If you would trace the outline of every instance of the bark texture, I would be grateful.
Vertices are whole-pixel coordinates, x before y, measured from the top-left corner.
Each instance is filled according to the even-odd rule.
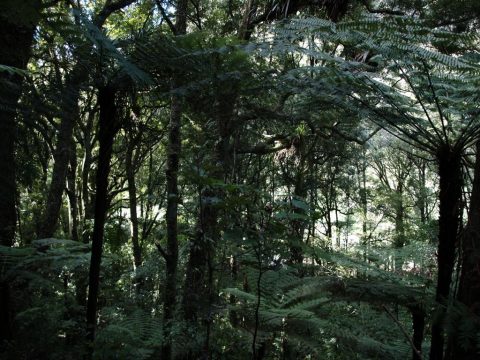
[[[474,318],[480,316],[480,140],[476,145],[476,157],[473,184],[467,224],[462,233],[461,240],[461,268],[460,281],[457,298],[465,307],[467,319],[463,318],[458,319],[459,322],[470,321]],[[478,359],[478,349],[475,345],[475,341],[468,341],[467,346],[461,345],[467,343],[459,338],[460,333],[451,334],[449,342],[448,358],[458,360],[471,360]],[[475,326],[477,333],[480,328],[480,326],[477,322]],[[474,331],[470,336],[474,337]]]
[[[450,292],[451,281],[454,268],[457,239],[458,232],[460,224],[460,208],[462,185],[461,160],[461,151],[446,144],[439,148],[437,155],[439,170],[440,189],[438,251],[438,275],[436,293],[437,310],[432,324],[430,356],[430,360],[442,360],[444,356],[444,325],[445,309]]]
[[[88,340],[93,341],[95,336],[95,332],[97,312],[97,303],[99,290],[101,259],[102,259],[104,228],[108,203],[108,178],[110,170],[110,163],[112,152],[112,148],[115,135],[118,130],[117,115],[115,105],[115,92],[113,88],[109,86],[105,86],[99,90],[98,98],[100,110],[99,123],[99,131],[98,135],[99,145],[98,165],[96,179],[96,192],[95,207],[94,228],[92,238],[92,249],[89,276],[88,294],[86,320],[87,320],[87,336]]]
[[[14,242],[16,223],[16,206],[15,151],[16,119],[18,109],[17,105],[22,91],[22,80],[21,76],[4,71],[0,71],[0,245],[7,246],[12,246]],[[13,0],[2,0],[0,4],[0,64],[14,67],[18,69],[25,70],[30,57],[34,31],[40,17],[40,10],[41,2],[37,0],[25,0],[20,2]],[[8,283],[0,282],[0,348],[5,340],[12,339],[12,319],[11,302]]]
[[[168,151],[166,175],[167,187],[167,208],[166,212],[167,234],[167,246],[164,255],[166,266],[166,271],[164,301],[164,311],[163,315],[164,325],[164,343],[162,347],[162,359],[168,360],[172,359],[171,323],[173,319],[175,311],[177,288],[178,246],[178,204],[179,200],[178,179],[178,174],[181,151],[181,120],[183,111],[182,106],[182,99],[177,96],[173,96],[172,98],[168,140]],[[182,35],[186,34],[187,24],[188,0],[180,0],[177,5],[177,9],[175,29],[175,35]],[[173,82],[173,89],[179,84],[176,78]]]
[[[132,246],[134,261],[135,268],[141,266],[142,262],[142,254],[140,245],[139,240],[139,224],[137,212],[137,192],[135,178],[135,171],[133,151],[134,150],[135,142],[134,141],[130,141],[127,148],[126,155],[126,165],[127,185],[129,197],[130,220],[131,224],[131,234]]]
[[[80,94],[80,85],[84,79],[85,73],[81,67],[76,66],[67,80],[65,88],[65,94],[62,99],[62,118],[59,127],[56,146],[54,154],[54,163],[51,182],[47,197],[45,213],[39,236],[41,238],[49,238],[53,236],[57,227],[59,215],[62,204],[63,193],[66,187],[66,179],[70,160],[72,156],[73,142],[73,132],[79,113],[78,101]]]

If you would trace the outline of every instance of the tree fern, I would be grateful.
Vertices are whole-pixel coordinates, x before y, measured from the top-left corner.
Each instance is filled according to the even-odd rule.
[[[162,342],[163,336],[163,332],[162,325],[159,319],[137,308],[131,314],[119,314],[117,308],[103,308],[101,316],[108,324],[99,330],[94,346],[95,347],[94,356],[95,359],[108,359],[129,358],[148,359],[158,349]]]

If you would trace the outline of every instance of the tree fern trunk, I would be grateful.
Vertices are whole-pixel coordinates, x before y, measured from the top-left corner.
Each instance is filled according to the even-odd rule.
[[[442,360],[444,355],[444,324],[445,308],[450,293],[450,289],[455,260],[455,255],[458,231],[460,224],[460,206],[462,185],[461,162],[461,151],[448,145],[444,145],[439,150],[437,154],[437,159],[439,167],[440,190],[438,250],[438,276],[436,292],[437,311],[432,324],[432,336],[430,354],[430,360]]]
[[[473,316],[480,316],[480,141],[477,141],[476,148],[476,157],[473,184],[468,217],[468,223],[462,234],[461,261],[462,265],[458,295],[458,300],[464,304],[471,312]],[[459,345],[459,339],[455,335],[449,340],[450,354],[449,359],[469,360],[478,359],[478,350],[475,345],[475,341],[470,342],[467,347]],[[477,323],[477,331],[480,326]],[[470,334],[473,338],[474,333]]]

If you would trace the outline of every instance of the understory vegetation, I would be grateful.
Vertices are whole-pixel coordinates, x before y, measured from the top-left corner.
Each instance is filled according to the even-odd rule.
[[[480,6],[476,0],[168,0],[0,0],[0,358],[5,359],[255,359],[454,359],[471,360],[480,358],[480,45],[478,33]]]

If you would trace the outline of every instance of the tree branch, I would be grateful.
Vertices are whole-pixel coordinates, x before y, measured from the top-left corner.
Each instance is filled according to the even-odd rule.
[[[398,15],[401,16],[405,15],[405,13],[401,11],[394,10],[385,8],[375,9],[371,7],[368,0],[362,0],[362,2],[368,12],[374,14],[394,15]]]
[[[93,21],[94,24],[99,28],[101,28],[104,24],[108,17],[114,12],[122,9],[130,5],[136,1],[137,0],[118,0],[114,2],[110,1],[112,0],[107,0],[103,8],[95,17]]]
[[[158,242],[155,242],[155,246],[156,246],[158,250],[166,261],[168,259],[168,255],[162,247]]]
[[[160,0],[155,0],[155,2],[158,8],[161,13],[163,18],[167,23],[167,24],[174,35],[178,34],[177,33],[177,30],[175,26],[168,16],[168,15],[163,8],[161,3]]]
[[[420,351],[415,346],[412,339],[403,326],[395,317],[388,308],[384,305],[382,307],[397,325],[400,329],[408,341],[412,349],[417,355],[419,359],[422,359],[422,355]]]

